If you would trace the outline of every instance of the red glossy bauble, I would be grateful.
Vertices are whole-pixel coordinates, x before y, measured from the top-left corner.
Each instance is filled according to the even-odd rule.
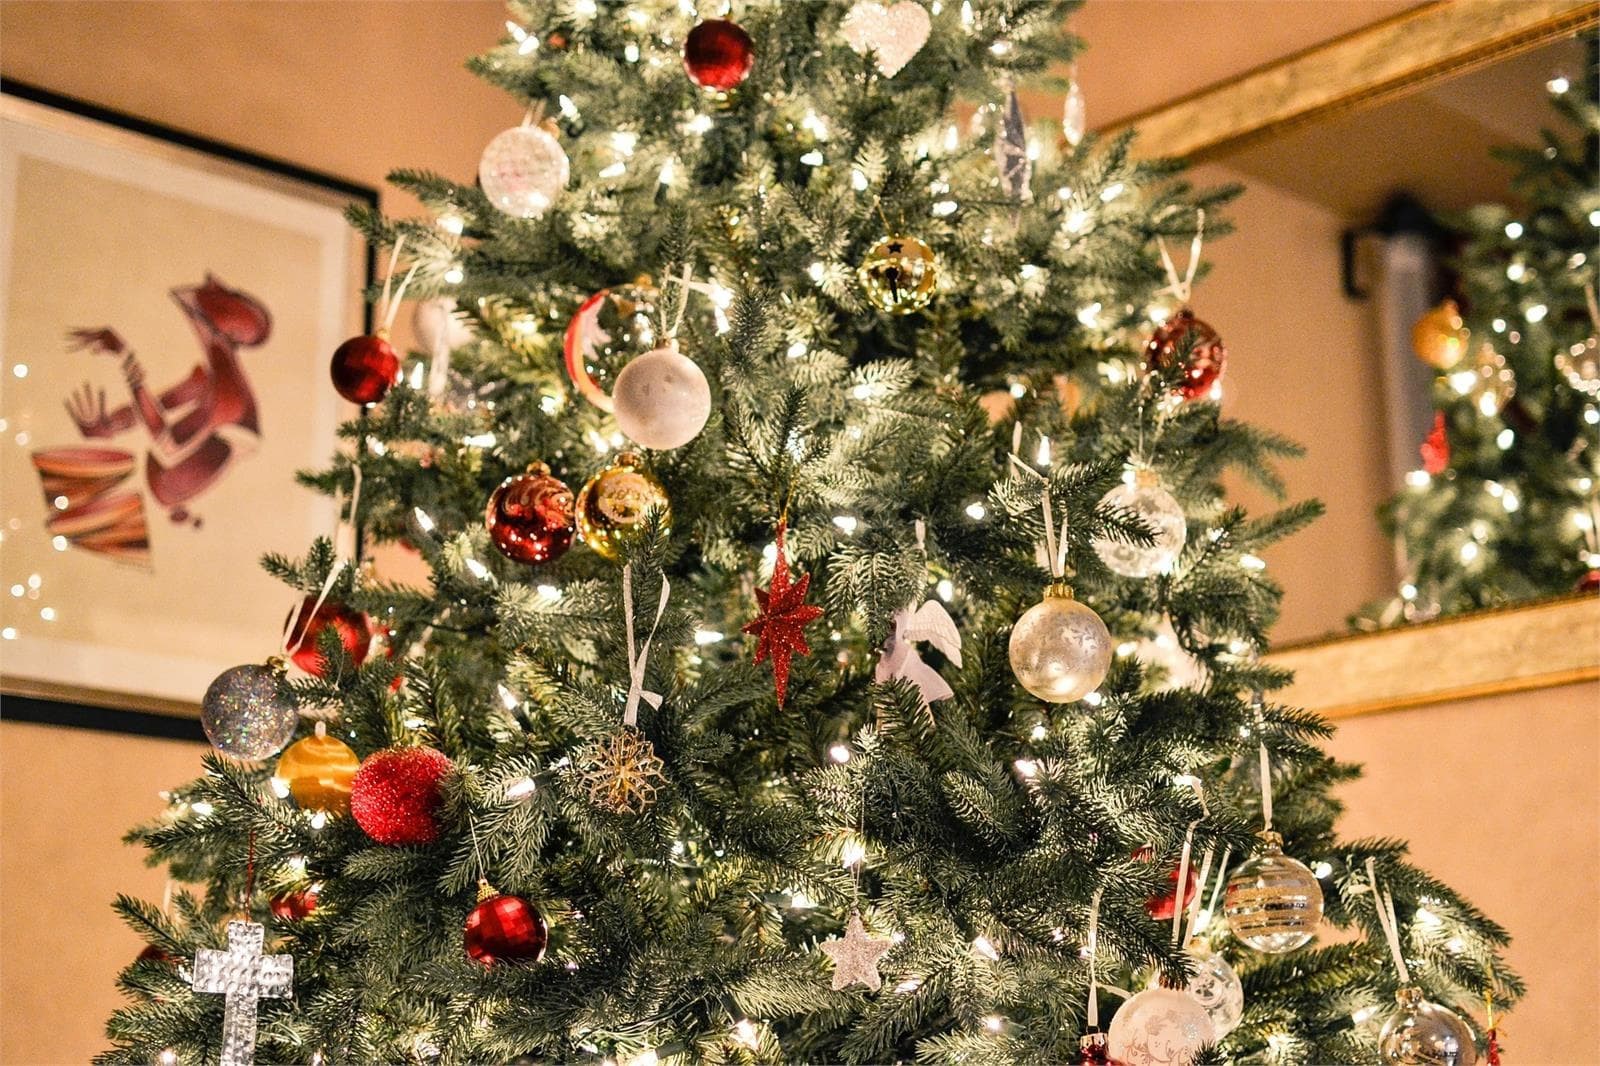
[[[546,563],[564,554],[570,545],[575,531],[574,496],[569,487],[551,474],[547,466],[536,462],[525,473],[507,478],[491,495],[486,506],[485,524],[492,541],[503,554],[514,561],[529,564]]]
[[[1577,585],[1577,590],[1581,592],[1592,593],[1600,590],[1600,569],[1591,569],[1586,572]]]
[[[317,907],[319,892],[317,886],[313,885],[304,889],[285,892],[272,897],[269,904],[272,914],[281,921],[289,922],[302,920],[311,914]]]
[[[548,939],[547,925],[539,911],[525,899],[511,895],[494,895],[479,902],[468,915],[464,929],[464,946],[469,957],[488,967],[498,961],[538,961],[543,955]]]
[[[181,960],[176,956],[154,945],[147,945],[140,951],[136,961],[151,961],[158,962],[168,965],[178,965]]]
[[[290,614],[294,619],[287,646],[293,649],[291,657],[300,670],[317,677],[325,676],[327,664],[319,646],[324,632],[331,626],[352,661],[359,667],[366,659],[373,633],[369,618],[344,604],[329,600],[312,612],[317,597],[308,595]]]
[[[384,334],[380,334],[359,336],[346,341],[337,348],[331,360],[330,370],[333,383],[339,394],[352,403],[368,405],[381,401],[400,377],[400,358]]]
[[[691,30],[685,42],[683,63],[687,74],[695,84],[705,89],[725,92],[742,83],[751,71],[754,59],[753,42],[744,29],[730,20],[710,19],[700,23]]]
[[[1226,350],[1219,334],[1208,324],[1197,318],[1189,308],[1184,307],[1170,317],[1155,330],[1145,347],[1146,364],[1153,369],[1165,369],[1178,360],[1186,345],[1192,345],[1184,365],[1183,376],[1175,391],[1186,400],[1203,399],[1225,370]]]
[[[1173,888],[1171,892],[1154,895],[1148,898],[1145,905],[1147,913],[1155,920],[1171,920],[1178,905],[1177,898],[1178,869],[1176,865],[1168,873],[1168,879]],[[1181,906],[1186,907],[1190,904],[1198,888],[1198,877],[1197,872],[1191,862],[1187,871],[1187,881]],[[1148,845],[1135,850],[1133,857],[1138,860],[1148,862],[1153,860],[1154,852]]]
[[[447,756],[431,747],[388,748],[373,754],[363,762],[352,783],[351,812],[359,827],[378,843],[395,846],[432,843],[439,837],[438,811],[442,801],[442,783],[454,767]]]

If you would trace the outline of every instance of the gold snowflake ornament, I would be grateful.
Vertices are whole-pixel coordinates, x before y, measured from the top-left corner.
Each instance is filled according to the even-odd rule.
[[[591,801],[600,808],[615,814],[640,814],[655,802],[659,785],[664,782],[663,764],[648,740],[635,728],[624,726],[609,737],[590,746],[580,764],[579,779],[587,790]]]

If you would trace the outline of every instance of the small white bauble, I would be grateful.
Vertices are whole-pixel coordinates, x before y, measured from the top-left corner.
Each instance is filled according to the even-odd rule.
[[[413,312],[412,325],[420,349],[430,353],[441,351],[452,351],[472,341],[474,334],[463,318],[458,313],[455,299],[446,295],[417,302]]]
[[[841,22],[839,29],[852,50],[861,55],[873,54],[880,73],[888,79],[905,67],[925,44],[931,32],[931,19],[927,11],[914,0],[903,0],[890,6],[871,0],[863,0],[853,6]]]
[[[697,364],[672,346],[655,349],[629,362],[618,375],[613,392],[613,412],[623,433],[638,444],[654,450],[675,449],[694,439],[705,426],[711,411],[711,396],[707,379]]]
[[[1112,1061],[1127,1066],[1188,1066],[1203,1047],[1215,1042],[1217,1035],[1207,1011],[1187,992],[1157,987],[1145,990],[1129,998],[1115,1013],[1108,1031],[1108,1048]]]
[[[1026,611],[1013,627],[1009,642],[1009,657],[1012,668],[1022,686],[1035,697],[1053,703],[1065,703],[1080,699],[1100,686],[1109,668],[1113,649],[1108,628],[1092,609],[1072,598],[1070,589],[1060,582],[1049,587],[1043,600]]]
[[[1196,941],[1186,950],[1195,968],[1194,976],[1187,983],[1186,990],[1205,1010],[1213,1025],[1217,1039],[1224,1037],[1239,1025],[1244,1011],[1244,995],[1241,980],[1226,959]]]
[[[570,174],[568,157],[555,136],[539,126],[525,125],[505,130],[492,139],[480,158],[479,177],[485,195],[498,210],[515,217],[534,218],[543,214],[567,184]]]
[[[1186,518],[1179,502],[1157,483],[1152,472],[1142,469],[1136,473],[1134,483],[1117,486],[1101,500],[1100,506],[1133,512],[1152,532],[1155,538],[1150,545],[1139,545],[1107,537],[1095,538],[1094,545],[1096,552],[1108,568],[1123,576],[1142,578],[1169,571],[1177,560],[1186,540]]]

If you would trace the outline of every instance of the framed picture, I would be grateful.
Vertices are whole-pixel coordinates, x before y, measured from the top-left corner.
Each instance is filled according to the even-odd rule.
[[[295,484],[294,471],[327,463],[344,406],[327,381],[327,361],[337,344],[366,326],[361,290],[372,272],[370,251],[342,216],[351,201],[376,203],[376,191],[14,84],[0,92],[0,485],[0,688],[14,705],[62,704],[190,714],[218,672],[275,653],[293,596],[257,565],[263,551],[302,554],[312,537],[334,533],[334,503]]]

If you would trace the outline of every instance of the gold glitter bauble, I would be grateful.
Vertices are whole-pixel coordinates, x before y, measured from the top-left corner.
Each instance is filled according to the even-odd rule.
[[[317,732],[296,742],[284,751],[277,764],[274,776],[284,782],[295,802],[302,809],[340,815],[349,814],[352,782],[360,766],[360,759],[349,746],[337,738],[327,735],[319,722]]]
[[[643,467],[640,457],[636,453],[625,452],[618,455],[614,463],[592,476],[583,487],[576,501],[577,532],[586,545],[607,560],[616,561],[621,558],[625,547],[640,536],[645,517],[651,510],[661,510],[663,528],[670,530],[671,514],[669,497],[661,483]]]
[[[617,814],[639,814],[653,805],[660,785],[664,782],[662,761],[657,757],[649,740],[631,726],[624,726],[609,737],[590,746],[580,759],[578,773],[592,803],[604,810]]]
[[[1412,342],[1415,353],[1421,361],[1440,371],[1447,371],[1460,362],[1466,351],[1470,333],[1464,326],[1458,307],[1452,299],[1446,299],[1437,306],[1420,317],[1413,327]]]
[[[869,301],[879,310],[894,314],[907,314],[926,307],[934,296],[938,274],[936,259],[931,248],[916,237],[897,235],[882,239],[868,251],[858,271],[858,277]]]

